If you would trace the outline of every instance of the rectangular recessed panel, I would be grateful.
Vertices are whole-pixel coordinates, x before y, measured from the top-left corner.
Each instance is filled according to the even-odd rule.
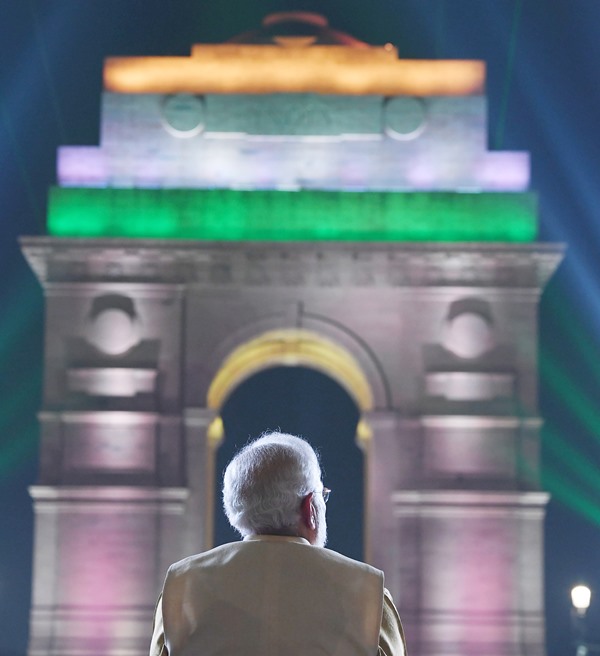
[[[471,372],[428,372],[426,376],[426,391],[429,396],[440,396],[452,401],[482,401],[497,398],[512,398],[514,394],[514,374],[502,374]]]
[[[516,474],[515,442],[516,436],[514,429],[491,429],[483,426],[481,427],[427,427],[424,437],[424,471],[429,476],[445,478],[449,477],[478,478],[513,478]]]
[[[156,459],[155,428],[153,424],[129,425],[120,426],[89,422],[67,424],[64,428],[64,467],[67,472],[92,471],[99,473],[125,473],[129,472],[150,473],[154,472]]]
[[[155,391],[157,374],[156,370],[148,369],[122,368],[72,368],[67,371],[67,383],[70,392],[80,392],[93,396],[122,397],[131,397],[143,393],[151,393]]]
[[[59,584],[56,589],[56,603],[70,605],[89,610],[98,609],[105,613],[115,605],[115,599],[121,600],[121,607],[143,605],[151,595],[151,583],[146,587],[140,582],[153,580],[156,557],[152,546],[156,544],[157,522],[145,512],[142,503],[139,510],[124,512],[116,503],[113,513],[96,512],[92,502],[84,512],[60,514],[58,521],[61,548],[57,560]],[[97,630],[98,620],[88,622],[81,615],[77,624],[70,629],[93,631]],[[118,629],[125,635],[132,629],[125,615]],[[70,627],[64,627],[66,633]]]

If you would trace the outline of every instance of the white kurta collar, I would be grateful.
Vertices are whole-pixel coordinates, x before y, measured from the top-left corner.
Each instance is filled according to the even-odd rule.
[[[305,538],[299,537],[290,536],[270,535],[261,535],[251,534],[243,538],[243,541],[247,542],[252,541],[277,542],[291,542],[303,544],[310,546],[310,543]]]

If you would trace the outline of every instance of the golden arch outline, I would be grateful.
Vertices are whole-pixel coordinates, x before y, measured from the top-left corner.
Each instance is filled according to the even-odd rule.
[[[346,390],[356,403],[362,416],[373,409],[373,394],[369,383],[360,366],[352,354],[337,344],[311,331],[300,329],[280,329],[266,332],[234,349],[225,359],[210,385],[207,395],[207,407],[219,412],[228,397],[239,384],[260,371],[273,366],[304,366],[315,369],[331,377]],[[371,429],[362,418],[357,427],[357,437],[359,444],[365,445],[371,437]],[[211,426],[210,434],[211,441],[218,443],[224,434],[221,419],[217,417]]]

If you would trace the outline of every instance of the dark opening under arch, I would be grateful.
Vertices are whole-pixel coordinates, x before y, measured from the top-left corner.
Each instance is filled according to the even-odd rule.
[[[221,412],[225,435],[216,455],[215,498],[218,506],[215,513],[215,545],[240,538],[229,526],[221,507],[221,483],[223,470],[235,452],[250,439],[258,436],[265,431],[278,429],[307,438],[320,454],[325,485],[333,490],[327,510],[329,540],[328,547],[354,558],[363,559],[364,485],[363,453],[355,441],[359,412],[357,406],[345,390],[334,380],[315,370],[303,367],[274,367],[260,372],[240,384],[228,398]]]

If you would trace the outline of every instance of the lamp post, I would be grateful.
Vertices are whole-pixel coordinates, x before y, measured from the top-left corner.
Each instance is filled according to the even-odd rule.
[[[589,648],[586,639],[586,614],[591,602],[591,591],[588,586],[581,584],[573,587],[571,591],[572,611],[571,615],[576,647],[576,656],[588,656]]]

